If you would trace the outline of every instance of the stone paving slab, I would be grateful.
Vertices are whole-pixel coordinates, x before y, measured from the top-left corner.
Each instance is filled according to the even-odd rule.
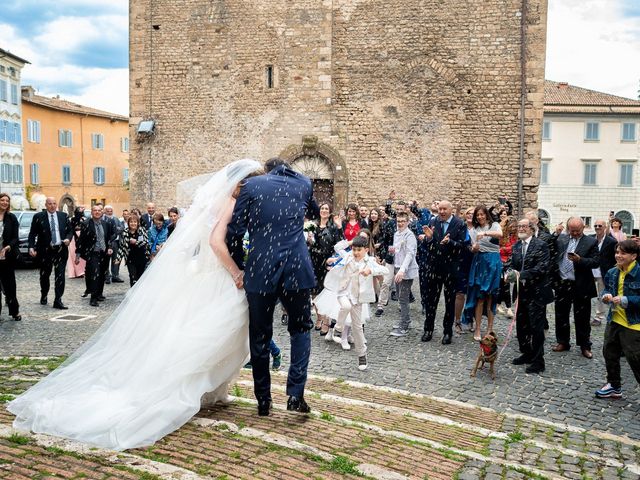
[[[357,369],[357,359],[354,352],[344,352],[335,344],[326,342],[314,331],[310,372],[330,377],[411,391],[490,408],[500,413],[515,412],[535,417],[556,424],[570,424],[640,440],[640,390],[624,359],[622,365],[624,400],[612,401],[594,399],[593,391],[604,383],[605,371],[601,350],[604,327],[592,328],[594,360],[587,360],[574,348],[568,352],[554,353],[550,351],[554,336],[552,308],[548,311],[551,327],[546,344],[546,371],[541,375],[526,375],[523,368],[511,365],[510,360],[517,355],[517,342],[514,337],[497,363],[497,379],[492,382],[485,370],[474,379],[468,377],[479,348],[469,334],[454,337],[452,345],[440,345],[441,315],[436,318],[436,334],[432,342],[422,344],[420,337],[422,329],[419,303],[412,304],[413,327],[406,338],[395,338],[387,335],[398,318],[397,303],[392,302],[381,318],[373,317],[366,327],[369,351],[369,369],[363,373]],[[68,279],[64,302],[71,308],[64,313],[97,315],[83,322],[52,322],[48,319],[62,312],[39,304],[38,270],[18,270],[18,294],[24,319],[21,323],[10,320],[5,307],[0,318],[0,356],[65,356],[70,354],[96,330],[121,301],[128,289],[128,284],[112,284],[105,287],[106,301],[98,308],[90,307],[87,299],[79,297],[84,289],[84,279]],[[278,311],[274,325],[274,338],[283,349],[285,369],[288,361],[288,334],[285,327],[280,324]],[[510,320],[498,314],[495,325],[500,341],[504,342]],[[460,410],[459,403],[434,413],[443,415]]]
[[[100,478],[153,479],[268,478],[299,479],[307,478],[446,479],[526,479],[530,478],[627,479],[640,477],[640,442],[593,429],[587,430],[575,425],[557,424],[519,414],[497,412],[487,408],[454,403],[447,399],[394,389],[348,382],[341,379],[314,376],[309,383],[307,398],[314,410],[308,416],[285,411],[285,373],[277,372],[272,376],[274,409],[268,418],[257,416],[252,395],[251,371],[241,372],[231,391],[237,397],[231,404],[206,407],[190,422],[151,447],[118,453],[98,449],[44,435],[33,435],[15,431],[10,427],[14,416],[0,408],[0,478]],[[57,366],[62,359],[11,359],[0,360],[0,381],[2,401],[9,400]],[[445,415],[438,415],[438,407],[455,407]]]

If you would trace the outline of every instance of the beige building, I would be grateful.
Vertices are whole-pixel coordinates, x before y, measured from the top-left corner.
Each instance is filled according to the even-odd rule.
[[[12,198],[12,205],[19,208],[26,206],[24,182],[23,144],[21,86],[21,69],[29,62],[5,50],[0,49],[0,192],[5,192],[10,194]]]
[[[32,87],[24,87],[22,92],[24,139],[24,161],[28,169],[25,181],[28,186],[30,200],[38,193],[41,198],[51,196],[57,199],[59,208],[71,212],[76,205],[84,205],[87,209],[96,203],[111,204],[119,215],[123,208],[129,208],[129,118],[81,105],[60,98],[37,95]]]
[[[456,0],[338,0],[334,1],[272,0],[211,2],[207,0],[132,0],[130,4],[130,88],[132,147],[131,155],[132,203],[139,206],[151,199],[164,208],[174,203],[177,181],[219,168],[234,159],[282,156],[314,179],[317,198],[333,197],[335,206],[342,206],[349,200],[376,206],[393,187],[401,198],[429,201],[444,196],[470,204],[505,193],[529,207],[536,203],[541,143],[547,0],[510,1],[490,0],[463,2]],[[142,120],[154,120],[154,133],[135,134]]]
[[[545,91],[541,176],[538,201],[541,212],[553,224],[566,221],[569,216],[581,216],[585,221],[588,231],[592,231],[593,221],[599,218],[608,218],[611,211],[623,221],[624,229],[629,233],[640,225],[640,175],[638,161],[640,154],[639,130],[640,116],[640,101],[602,93],[562,83],[547,81]]]

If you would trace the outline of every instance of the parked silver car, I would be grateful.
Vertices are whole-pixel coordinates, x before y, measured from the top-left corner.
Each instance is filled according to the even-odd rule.
[[[11,211],[17,217],[19,225],[19,249],[21,256],[20,263],[29,265],[33,264],[33,260],[28,253],[28,236],[33,218],[37,212],[27,210],[23,211]]]

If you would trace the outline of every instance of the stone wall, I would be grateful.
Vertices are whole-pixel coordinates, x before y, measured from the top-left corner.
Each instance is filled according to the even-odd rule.
[[[151,198],[163,207],[174,203],[176,181],[215,169],[236,158],[250,157],[262,160],[289,152],[304,152],[303,139],[313,139],[314,151],[332,152],[323,156],[334,170],[339,204],[352,199],[372,206],[384,199],[393,186],[402,198],[426,201],[446,197],[467,204],[494,199],[500,192],[516,199],[520,144],[521,40],[522,0],[253,0],[131,0],[131,105],[132,143],[131,160],[132,202],[138,206]],[[535,205],[538,180],[543,99],[546,20],[546,0],[527,0],[526,31],[527,40],[524,204]],[[155,118],[158,127],[153,137],[136,137],[135,127],[142,118]],[[273,89],[266,85],[266,66],[273,65]]]

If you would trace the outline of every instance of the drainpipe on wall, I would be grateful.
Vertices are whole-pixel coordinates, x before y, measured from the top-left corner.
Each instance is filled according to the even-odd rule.
[[[525,151],[525,115],[527,91],[526,60],[526,55],[527,39],[526,32],[527,10],[527,0],[522,0],[521,17],[521,57],[520,61],[521,75],[521,94],[520,117],[520,141],[519,162],[518,181],[517,204],[517,211],[518,217],[522,216],[524,208],[523,177],[524,173]]]
[[[153,118],[153,95],[154,81],[153,74],[154,44],[153,39],[155,27],[154,24],[154,8],[155,4],[154,0],[150,0],[150,31],[149,29],[150,42],[149,65],[150,65],[149,84],[149,118]],[[147,202],[153,202],[153,180],[152,176],[153,158],[153,144],[149,144],[149,149],[148,185],[148,195]]]

